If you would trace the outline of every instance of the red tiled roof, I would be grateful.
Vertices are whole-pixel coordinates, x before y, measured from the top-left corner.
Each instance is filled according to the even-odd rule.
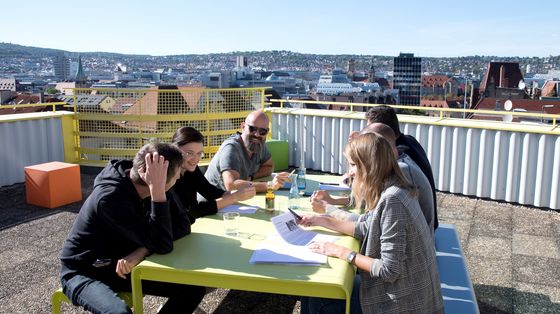
[[[512,110],[517,109],[523,109],[529,112],[539,113],[560,114],[560,100],[545,100],[523,99],[511,99],[513,106]],[[500,107],[503,111],[503,105],[506,100],[505,99],[487,98],[483,98],[475,107],[474,109],[495,110],[496,106],[496,100],[500,100]],[[547,108],[543,107],[546,105],[551,105],[554,107]]]
[[[450,103],[444,100],[431,100],[421,99],[420,104],[421,107],[443,108],[450,108],[449,104]]]
[[[449,77],[445,75],[429,75],[427,76],[422,76],[422,87],[431,87],[435,86],[438,87],[442,87],[445,82],[449,79]]]
[[[541,93],[542,96],[549,97],[556,97],[560,96],[560,95],[557,94],[557,85],[560,84],[560,81],[547,81],[543,87]]]

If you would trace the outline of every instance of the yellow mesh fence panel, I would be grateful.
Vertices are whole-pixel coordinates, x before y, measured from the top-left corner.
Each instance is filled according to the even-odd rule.
[[[112,159],[132,159],[141,146],[154,139],[168,143],[176,129],[183,126],[191,126],[200,131],[205,137],[205,157],[201,162],[209,162],[223,141],[237,131],[249,112],[263,108],[264,104],[264,88],[216,89],[164,87],[148,89],[74,89],[74,109],[76,113],[76,143],[81,163],[104,163]]]

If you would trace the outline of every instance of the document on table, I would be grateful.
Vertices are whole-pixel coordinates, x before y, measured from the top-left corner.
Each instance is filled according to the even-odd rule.
[[[319,188],[319,190],[334,191],[351,191],[351,188],[348,186],[344,184],[330,183],[320,183]]]
[[[271,219],[276,231],[268,236],[265,240],[257,245],[249,262],[253,264],[258,263],[300,264],[311,265],[319,265],[327,262],[327,256],[310,251],[307,246],[311,241],[324,241],[335,242],[338,238],[334,236],[320,234],[315,232],[304,230],[296,223],[294,216],[290,213],[284,213]]]
[[[260,207],[238,204],[232,204],[221,209],[219,212],[223,213],[230,212],[237,212],[241,214],[254,214],[259,208]]]

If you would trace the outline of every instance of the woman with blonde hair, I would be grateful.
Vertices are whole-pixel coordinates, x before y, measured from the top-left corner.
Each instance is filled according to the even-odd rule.
[[[360,252],[355,252],[349,249],[330,242],[313,242],[308,247],[315,252],[343,259],[357,267],[359,272],[354,284],[351,306],[351,313],[399,313],[403,312],[436,313],[443,313],[443,303],[432,235],[415,196],[415,190],[411,187],[399,168],[390,144],[377,134],[362,134],[346,146],[345,153],[349,166],[349,173],[353,178],[352,191],[358,203],[364,202],[366,211],[357,221],[341,221],[327,215],[305,216],[299,223],[305,226],[320,226],[352,236],[362,241]],[[332,313],[344,311],[344,301],[339,300],[315,298],[302,298],[301,313]]]

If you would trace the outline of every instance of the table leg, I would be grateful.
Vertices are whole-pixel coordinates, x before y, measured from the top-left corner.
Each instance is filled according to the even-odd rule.
[[[131,279],[132,292],[133,306],[133,312],[136,314],[143,314],[143,301],[142,288],[140,274],[141,270],[134,268],[132,272]]]

